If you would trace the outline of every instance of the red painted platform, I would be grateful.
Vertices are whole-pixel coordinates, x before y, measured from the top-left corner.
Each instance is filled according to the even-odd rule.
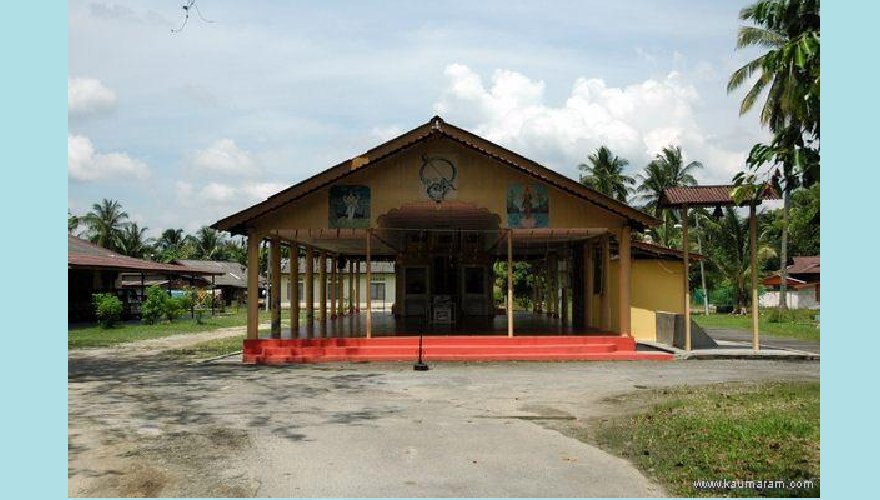
[[[674,357],[669,353],[635,350],[635,341],[630,337],[610,335],[564,336],[483,336],[424,336],[423,341],[423,358],[426,362],[443,361],[544,361],[621,360],[670,360]],[[418,336],[395,336],[372,338],[269,339],[244,340],[242,361],[247,364],[273,364],[339,362],[389,362],[398,361],[415,362],[418,356]]]

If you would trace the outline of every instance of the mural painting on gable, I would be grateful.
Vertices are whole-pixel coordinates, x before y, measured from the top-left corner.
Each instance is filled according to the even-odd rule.
[[[509,184],[507,192],[507,211],[509,228],[544,228],[549,227],[549,198],[546,186],[541,184]]]
[[[430,199],[438,203],[446,200],[455,198],[456,182],[458,175],[458,170],[452,158],[445,156],[434,156],[422,155],[419,173],[419,177],[425,191],[425,195]]]
[[[330,228],[369,228],[370,222],[370,212],[371,198],[369,186],[359,185],[335,185],[330,187],[328,197],[328,215]]]

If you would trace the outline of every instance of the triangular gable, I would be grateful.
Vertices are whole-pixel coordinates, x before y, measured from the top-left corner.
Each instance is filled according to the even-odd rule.
[[[653,226],[661,223],[657,219],[639,210],[596,191],[537,163],[465,130],[444,122],[439,116],[435,116],[429,122],[369,150],[363,154],[345,161],[271,196],[262,202],[222,219],[210,227],[215,229],[227,231],[237,234],[245,234],[249,222],[267,213],[297,200],[310,193],[339,181],[354,172],[369,168],[385,158],[431,138],[439,136],[445,137],[579,198],[628,219],[636,227]]]

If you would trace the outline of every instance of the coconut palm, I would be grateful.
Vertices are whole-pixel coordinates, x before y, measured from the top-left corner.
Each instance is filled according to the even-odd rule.
[[[225,241],[219,232],[207,226],[202,226],[197,232],[194,239],[196,246],[196,252],[200,259],[215,259],[221,252]]]
[[[675,214],[660,207],[659,202],[664,190],[671,187],[697,185],[696,180],[691,173],[695,170],[704,166],[698,161],[692,161],[685,165],[681,147],[671,145],[664,148],[647,166],[644,173],[637,176],[640,183],[636,190],[640,198],[644,203],[644,208],[666,223],[666,227],[662,234],[656,233],[657,240],[670,247],[672,239],[673,225],[677,218]]]
[[[617,200],[626,203],[628,194],[632,190],[631,186],[635,185],[635,181],[631,176],[623,175],[623,168],[630,162],[613,154],[605,145],[599,147],[596,151],[588,156],[588,163],[578,165],[579,169],[588,173],[580,178],[581,183]]]
[[[144,236],[148,228],[139,228],[137,223],[130,223],[121,230],[117,238],[117,250],[124,255],[137,258],[143,258],[149,254],[152,249],[152,242]]]
[[[774,134],[794,124],[817,136],[819,132],[819,0],[760,0],[740,11],[740,19],[753,24],[739,28],[737,40],[737,49],[756,47],[767,48],[766,52],[747,63],[732,74],[727,87],[729,93],[741,88],[747,81],[753,81],[740,106],[740,115],[749,112],[766,92],[766,98],[761,108],[760,119]]]
[[[92,210],[84,216],[82,220],[88,228],[88,237],[91,242],[108,249],[115,250],[118,248],[118,239],[121,232],[125,227],[129,216],[122,208],[121,204],[117,201],[113,200],[103,199],[101,203],[93,204]]]
[[[81,218],[73,214],[68,210],[68,231],[70,235],[75,235],[76,231],[81,223]]]
[[[818,149],[813,149],[813,141],[819,140],[820,31],[819,0],[760,0],[740,12],[740,20],[752,22],[751,26],[740,27],[736,48],[762,47],[768,50],[733,73],[728,83],[728,92],[734,91],[754,78],[754,82],[741,103],[740,114],[748,112],[767,91],[759,119],[775,134],[771,145],[756,144],[751,153],[748,162],[753,169],[767,163],[782,164],[783,212],[783,225],[780,261],[782,280],[779,307],[786,308],[786,269],[788,238],[788,215],[791,191],[800,184],[807,186],[819,178]]]

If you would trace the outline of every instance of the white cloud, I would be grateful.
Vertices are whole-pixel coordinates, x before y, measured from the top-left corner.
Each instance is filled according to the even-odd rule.
[[[726,149],[705,134],[696,117],[701,100],[696,88],[678,72],[670,72],[664,77],[620,87],[610,86],[601,79],[580,77],[576,80],[569,95],[560,107],[545,103],[545,84],[509,70],[495,70],[489,85],[485,85],[481,77],[465,65],[453,64],[446,67],[447,87],[434,108],[452,122],[471,127],[475,133],[539,161],[572,177],[577,177],[576,165],[583,162],[588,154],[603,144],[630,161],[630,171],[638,171],[666,145],[681,145],[687,161],[698,159],[707,167],[697,174],[699,179],[728,183],[733,173],[741,167],[745,152]]]
[[[274,183],[253,183],[242,186],[241,191],[247,198],[254,202],[262,201],[271,196],[290,186]]]
[[[94,181],[122,177],[140,179],[144,179],[149,176],[150,170],[144,162],[130,158],[127,154],[119,153],[113,153],[103,154],[96,151],[90,139],[84,136],[68,134],[68,177],[75,181]]]
[[[209,203],[225,203],[233,200],[235,196],[235,190],[233,187],[219,183],[210,183],[202,188],[199,194],[200,198]]]
[[[68,111],[70,116],[83,116],[97,114],[110,111],[115,107],[117,100],[116,94],[111,90],[104,86],[100,80],[89,78],[81,78],[68,78]]]
[[[224,138],[216,141],[207,148],[196,152],[194,160],[195,165],[200,168],[205,170],[223,174],[234,175],[246,175],[253,174],[257,170],[255,161],[251,152],[240,149],[233,139]]]

